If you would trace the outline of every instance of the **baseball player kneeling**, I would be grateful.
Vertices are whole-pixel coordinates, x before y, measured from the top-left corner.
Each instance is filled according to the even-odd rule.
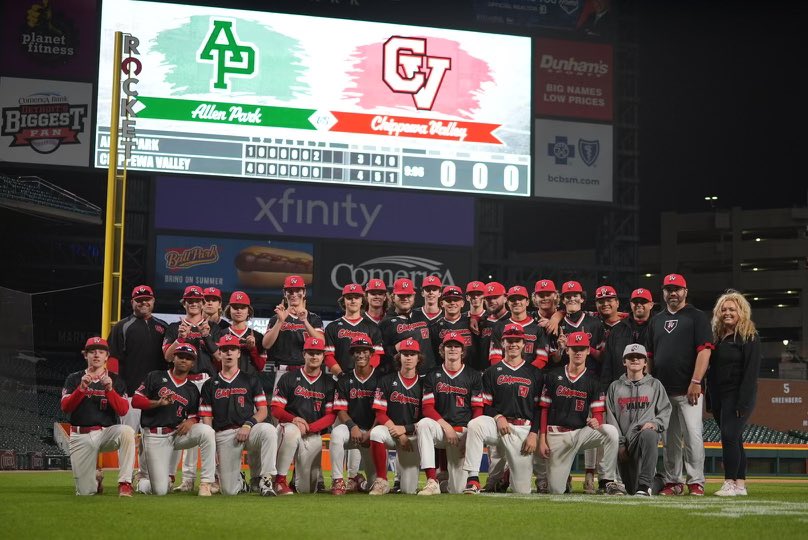
[[[174,349],[173,367],[168,371],[160,370],[150,372],[136,391],[131,404],[142,411],[140,416],[143,433],[144,451],[149,473],[149,479],[142,478],[138,490],[157,495],[165,495],[169,490],[172,457],[173,451],[199,447],[202,455],[201,479],[199,489],[199,496],[210,496],[215,473],[215,433],[210,425],[197,423],[200,396],[199,389],[187,378],[197,359],[196,347],[188,343],[181,343]]]
[[[423,392],[423,417],[417,424],[416,429],[422,468],[427,475],[427,485],[417,494],[422,495],[437,495],[441,493],[436,474],[435,461],[435,448],[446,449],[448,476],[448,492],[453,494],[462,493],[466,485],[466,473],[463,469],[466,431],[469,422],[482,414],[483,405],[481,376],[479,372],[464,365],[465,347],[464,336],[459,332],[450,331],[444,335],[438,352],[444,361],[440,367],[425,376],[422,382]]]
[[[620,483],[614,482],[618,443],[618,433],[614,426],[603,423],[604,397],[598,376],[586,367],[586,360],[589,353],[590,341],[586,332],[575,332],[568,335],[567,342],[569,364],[545,373],[545,381],[540,401],[541,417],[540,451],[542,456],[548,459],[548,479],[550,492],[556,494],[564,493],[574,458],[579,451],[603,446],[603,455],[601,466],[604,475],[599,481],[599,492],[611,495],[625,495],[625,489]]]
[[[298,493],[312,493],[317,491],[318,478],[320,474],[322,454],[322,438],[320,433],[330,427],[336,419],[333,408],[335,382],[332,377],[322,370],[325,352],[325,340],[319,337],[307,337],[304,343],[303,351],[304,365],[302,370],[285,372],[277,383],[272,400],[272,415],[279,420],[280,442],[278,452],[278,474],[276,478],[276,491],[278,495],[289,495],[293,494],[286,477],[293,460],[295,464],[295,483]]]
[[[268,413],[266,397],[260,380],[255,376],[240,371],[238,367],[241,355],[240,340],[234,334],[226,334],[219,339],[217,346],[221,352],[222,368],[217,375],[207,380],[202,387],[199,414],[205,424],[212,426],[216,433],[216,446],[219,463],[220,488],[223,495],[236,495],[244,489],[244,480],[241,471],[241,459],[243,450],[247,450],[251,476],[260,476],[259,489],[262,496],[275,496],[272,479],[276,471],[277,435],[275,427],[265,421]]]
[[[131,497],[133,492],[131,485],[135,452],[135,433],[131,426],[120,424],[120,417],[125,415],[129,408],[125,384],[119,376],[106,370],[106,363],[110,353],[107,341],[99,337],[91,337],[86,342],[83,354],[87,362],[87,369],[69,374],[62,389],[61,409],[68,414],[71,423],[69,444],[71,463],[77,495],[92,495],[103,492],[102,478],[96,478],[96,468],[99,452],[118,450],[119,462],[119,496]]]
[[[500,455],[504,455],[510,470],[510,484],[514,493],[529,494],[533,465],[533,455],[537,447],[538,417],[538,400],[541,390],[542,376],[540,370],[523,358],[522,353],[525,347],[525,335],[520,324],[507,324],[503,330],[502,339],[504,359],[486,369],[482,377],[484,415],[469,421],[463,469],[469,473],[464,493],[475,494],[480,492],[479,471],[484,445],[496,446]]]

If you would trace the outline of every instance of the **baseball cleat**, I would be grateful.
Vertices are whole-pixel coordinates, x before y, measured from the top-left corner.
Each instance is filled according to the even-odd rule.
[[[201,482],[199,486],[198,495],[204,497],[208,497],[212,496],[211,487],[211,483],[207,482]]]
[[[647,497],[651,497],[652,496],[651,489],[650,487],[641,487],[636,491],[635,496]]]
[[[343,478],[334,479],[332,483],[331,494],[336,496],[345,495],[347,492],[346,484]]]
[[[104,486],[103,487],[104,474],[102,470],[97,470],[96,473],[97,489],[96,493],[97,495],[101,495],[103,494]]]
[[[722,486],[714,495],[721,497],[732,497],[737,496],[736,487],[735,481],[731,480],[725,480]]]
[[[688,485],[688,489],[689,495],[694,496],[704,496],[704,489],[701,483],[693,483]]]
[[[389,483],[386,479],[381,478],[377,478],[374,482],[370,489],[369,494],[374,496],[386,494],[390,492],[390,488]]]
[[[564,493],[566,494],[570,494],[573,492],[572,487],[572,479],[571,475],[569,475],[567,480],[565,489]]]
[[[187,479],[183,479],[181,483],[176,487],[172,488],[174,492],[192,492],[194,489],[194,479],[189,478]]]
[[[613,481],[611,482],[607,482],[604,489],[605,494],[617,496],[628,495],[624,485],[620,482]]]
[[[389,490],[390,493],[396,494],[400,494],[401,492],[400,482],[399,480],[395,480],[393,486]]]
[[[215,480],[211,485],[211,493],[213,494],[217,494],[221,492],[221,489],[220,484],[218,480]]]
[[[151,488],[150,479],[146,478],[141,478],[138,482],[135,488],[135,492],[147,495],[151,493]]]
[[[659,491],[659,495],[664,496],[676,496],[684,494],[684,488],[683,484],[679,483],[666,483],[664,487]]]
[[[473,481],[468,481],[462,493],[472,495],[481,493],[480,485],[479,481],[471,480]]]
[[[428,479],[426,484],[424,488],[418,492],[418,496],[429,496],[442,494],[439,483],[436,479]]]
[[[362,486],[366,486],[366,478],[360,473],[353,477],[348,479],[346,488],[347,492],[360,492],[366,489]]]
[[[317,482],[316,489],[316,493],[325,493],[327,492],[324,481],[320,480]]]
[[[439,471],[437,474],[437,480],[440,487],[441,493],[448,493],[448,471]]]
[[[118,493],[120,497],[133,497],[133,491],[131,483],[127,482],[119,482]]]
[[[254,493],[256,493],[260,491],[260,486],[261,478],[257,476],[256,477],[252,477],[249,484],[249,492]]]
[[[536,480],[536,492],[539,494],[549,494],[549,488],[548,479],[544,478],[539,479],[538,477]]]
[[[285,480],[277,481],[277,479],[274,485],[274,490],[276,495],[280,496],[293,495],[294,493],[289,486]]]
[[[585,474],[584,482],[583,486],[583,490],[585,494],[595,494],[596,490],[594,482],[594,473],[588,470]]]
[[[276,496],[277,494],[273,485],[272,478],[269,476],[265,476],[260,478],[259,483],[259,491],[261,496]]]
[[[240,474],[241,478],[241,487],[239,491],[241,493],[246,493],[250,492],[250,485],[247,481],[245,472],[242,471]]]

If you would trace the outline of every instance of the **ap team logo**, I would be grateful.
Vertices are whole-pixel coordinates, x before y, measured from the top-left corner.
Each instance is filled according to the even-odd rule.
[[[257,73],[257,61],[258,51],[254,44],[240,41],[236,33],[235,22],[231,20],[219,20],[211,18],[209,31],[206,40],[198,52],[197,59],[201,62],[208,62],[214,64],[214,76],[211,82],[211,91],[230,91],[230,77],[254,78]]]
[[[568,165],[570,160],[578,157],[588,166],[592,167],[597,161],[600,151],[600,140],[591,140],[579,139],[577,145],[577,157],[575,144],[570,144],[567,137],[563,136],[556,136],[554,142],[548,143],[548,151],[547,155],[554,158],[556,165]]]

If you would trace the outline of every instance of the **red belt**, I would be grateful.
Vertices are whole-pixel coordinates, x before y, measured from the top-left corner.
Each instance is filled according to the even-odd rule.
[[[70,426],[71,433],[78,434],[85,434],[103,429],[104,426],[100,426]]]
[[[556,433],[563,433],[568,432],[575,431],[574,429],[562,426],[559,426],[552,425],[548,426],[548,431]]]
[[[462,426],[453,426],[454,431],[458,433],[462,433],[464,432],[466,428]]]
[[[531,421],[526,419],[518,418],[514,418],[506,417],[506,421],[507,420],[509,424],[511,424],[515,426],[529,426],[531,425]]]
[[[172,433],[177,430],[175,429],[177,428],[167,427],[151,427],[153,428],[148,428],[149,433],[154,434],[168,434]]]

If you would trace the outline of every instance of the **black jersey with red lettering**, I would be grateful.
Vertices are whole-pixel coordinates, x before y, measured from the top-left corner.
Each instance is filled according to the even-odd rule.
[[[543,379],[542,372],[537,368],[528,362],[523,360],[518,366],[514,367],[504,361],[492,365],[482,374],[483,398],[483,403],[485,407],[485,414],[492,417],[499,414],[509,418],[528,420],[532,423],[532,431],[538,431],[538,403]]]
[[[494,326],[500,321],[507,320],[510,316],[510,311],[505,311],[503,315],[499,317],[492,315],[488,315],[479,319],[478,324],[479,333],[478,346],[478,357],[477,364],[482,372],[491,365],[489,358],[490,354],[491,339],[493,334]]]
[[[335,384],[332,377],[321,370],[319,375],[313,379],[307,376],[303,370],[286,372],[279,380],[274,392],[271,403],[273,407],[281,407],[295,416],[301,417],[309,423],[313,422],[332,412],[333,408]]]
[[[68,415],[72,426],[111,426],[119,423],[119,418],[109,403],[104,386],[100,381],[94,381],[89,385],[84,398],[76,408]],[[62,400],[66,399],[80,386],[82,377],[86,374],[86,370],[70,373],[66,380],[62,392]],[[126,386],[122,378],[111,372],[106,373],[112,380],[113,390],[123,398],[127,398]]]
[[[343,371],[351,371],[354,367],[354,360],[350,350],[352,340],[361,336],[369,337],[374,347],[374,355],[383,355],[382,336],[377,324],[364,314],[360,319],[350,320],[343,316],[331,322],[325,329],[326,350],[325,355],[326,363],[330,366],[331,359],[337,362]]]
[[[276,340],[267,352],[268,360],[280,365],[287,365],[302,366],[304,362],[302,351],[305,339],[310,336],[302,320],[289,313],[281,327]],[[308,311],[307,320],[314,329],[323,331],[323,323],[319,315]],[[277,316],[273,316],[268,323],[267,332],[279,322]]]
[[[207,373],[210,377],[214,377],[218,372],[213,360],[213,354],[218,348],[216,344],[222,334],[222,330],[220,326],[216,324],[211,324],[209,335],[204,338],[196,325],[192,325],[189,333],[186,338],[180,339],[178,341],[192,344],[197,350],[197,360],[191,372],[195,374],[198,373]],[[180,321],[169,324],[165,332],[165,337],[163,347],[165,351],[173,342],[178,340]]]
[[[489,361],[493,363],[504,359],[504,350],[502,344],[502,334],[507,324],[516,324],[522,327],[523,332],[525,335],[525,344],[522,355],[527,362],[532,363],[535,361],[543,366],[547,363],[549,346],[549,340],[543,328],[539,325],[537,320],[529,317],[521,321],[515,321],[511,317],[498,321],[494,326],[489,351]]]
[[[157,317],[141,318],[131,315],[116,323],[111,329],[108,339],[110,355],[118,360],[119,368],[118,372],[127,384],[127,392],[132,396],[139,384],[149,372],[167,368],[162,347],[166,330],[169,325]]]
[[[361,379],[354,370],[348,372],[337,381],[334,398],[334,411],[346,411],[353,422],[363,430],[369,430],[375,423],[375,414],[373,410],[373,403],[379,379],[376,368],[365,379]]]
[[[141,409],[141,426],[149,428],[154,427],[176,427],[186,419],[197,417],[199,407],[200,393],[196,385],[188,379],[177,381],[172,375],[170,370],[151,371],[137,389],[135,393],[151,400],[158,400],[162,397],[171,396],[174,401],[169,405],[148,409]]]
[[[242,330],[237,330],[232,325],[223,331],[223,335],[230,334],[234,335],[239,339],[240,349],[240,357],[238,363],[239,370],[251,375],[256,374],[259,372],[252,360],[251,355],[255,354],[259,355],[264,354],[265,350],[262,342],[264,337],[262,333],[251,328],[246,328]],[[251,352],[246,343],[247,336],[252,336],[255,340],[255,353]]]
[[[599,376],[587,367],[576,377],[570,376],[567,365],[563,369],[555,370],[550,373],[546,374],[544,386],[541,396],[540,406],[549,409],[548,425],[555,425],[573,429],[579,429],[584,427],[590,414],[602,413],[605,409],[605,396],[600,384]]]
[[[446,370],[445,365],[442,365],[435,370],[426,375],[422,381],[422,402],[424,406],[431,404],[444,420],[453,426],[465,427],[472,418],[473,414],[472,407],[483,407],[481,374],[475,370],[463,365],[459,371],[452,373]]]
[[[470,325],[470,319],[467,313],[463,313],[456,321],[449,321],[444,317],[433,324],[430,328],[430,333],[431,345],[435,360],[440,362],[439,347],[446,333],[451,332],[456,332],[460,334],[464,340],[465,350],[463,360],[464,364],[469,365],[478,371],[477,362],[478,357],[476,336],[471,332]]]
[[[603,343],[603,325],[600,318],[583,311],[572,314],[567,314],[562,320],[559,325],[559,332],[563,330],[564,334],[568,335],[575,332],[584,332],[589,336],[591,348],[597,348],[597,346]],[[601,363],[590,354],[587,358],[586,363],[587,368],[599,374],[601,370]],[[568,352],[565,352],[560,363],[566,366],[569,362],[569,357]],[[553,352],[557,350],[557,338],[554,337],[549,349]]]
[[[251,375],[238,371],[232,378],[227,379],[220,373],[206,381],[202,386],[199,409],[199,417],[213,417],[213,427],[216,431],[233,427],[240,427],[255,414],[257,407],[267,407],[267,399],[260,381],[255,375]]]
[[[422,387],[420,378],[416,378],[410,386],[406,385],[398,372],[380,377],[374,396],[373,409],[382,412],[397,425],[415,424],[421,417]]]
[[[434,369],[436,365],[431,345],[429,322],[422,316],[416,316],[415,312],[405,315],[394,315],[386,318],[380,323],[379,327],[382,337],[382,341],[385,354],[380,366],[381,370],[386,373],[394,371],[394,358],[397,352],[396,345],[407,338],[411,338],[419,343],[421,353],[424,355],[424,360],[419,367],[419,373],[424,374]]]

